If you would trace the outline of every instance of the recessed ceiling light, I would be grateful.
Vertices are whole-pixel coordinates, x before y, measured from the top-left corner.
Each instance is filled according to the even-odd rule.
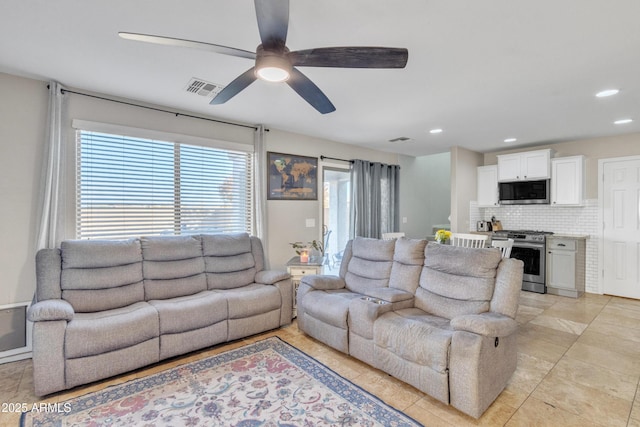
[[[429,133],[434,134],[442,133],[443,131],[443,129],[439,128],[434,128],[436,129],[431,129],[429,132]]]
[[[517,141],[517,139],[515,138],[508,138],[504,139],[504,142],[507,143],[511,143]]]
[[[597,93],[595,96],[600,98],[605,97],[607,97],[615,95],[619,93],[619,89],[607,89]]]
[[[623,124],[627,124],[633,122],[633,119],[627,118],[626,119],[622,119],[614,121],[614,124],[618,125]]]

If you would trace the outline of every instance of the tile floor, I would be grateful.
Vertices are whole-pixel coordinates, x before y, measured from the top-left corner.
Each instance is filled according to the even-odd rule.
[[[638,388],[640,377],[640,301],[589,294],[577,299],[522,292],[517,319],[520,325],[519,338],[519,365],[508,386],[479,420],[475,420],[429,397],[423,393],[357,360],[331,349],[299,332],[295,323],[288,327],[240,341],[198,352],[106,381],[48,397],[47,402],[56,402],[213,354],[271,335],[276,335],[324,363],[339,373],[427,426],[459,426],[472,425],[505,426],[640,426],[640,395]],[[0,403],[32,403],[40,401],[32,393],[32,369],[30,359],[0,366]],[[17,414],[0,413],[0,426],[18,426]]]

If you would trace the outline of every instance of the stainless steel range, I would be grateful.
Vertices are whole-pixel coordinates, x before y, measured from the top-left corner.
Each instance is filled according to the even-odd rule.
[[[546,293],[545,273],[546,243],[546,236],[554,233],[550,232],[531,230],[502,230],[494,232],[493,240],[502,240],[513,239],[514,241],[511,253],[511,257],[524,261],[524,271],[522,289],[528,291],[540,293]]]

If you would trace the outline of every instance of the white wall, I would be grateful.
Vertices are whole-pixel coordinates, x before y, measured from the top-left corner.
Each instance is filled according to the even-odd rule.
[[[31,300],[35,289],[34,259],[42,157],[44,145],[48,91],[45,82],[0,73],[0,222],[2,241],[0,248],[0,305]],[[71,119],[79,119],[244,143],[253,144],[254,130],[168,114],[81,96],[69,94],[67,99],[69,115],[66,119],[68,134],[68,161],[74,164],[74,135],[71,128]],[[292,241],[317,239],[321,237],[321,198],[317,201],[268,201],[268,237],[267,247],[272,268],[282,268],[293,253],[288,243]],[[271,129],[266,136],[266,150],[318,157],[322,155],[347,159],[358,158],[397,164],[397,155]],[[69,238],[73,237],[73,197],[68,197],[67,212],[71,212],[66,230]],[[73,169],[68,174],[69,195],[73,196]],[[315,219],[315,227],[307,228],[304,221],[308,218]]]
[[[400,194],[400,211],[401,221],[400,228],[409,238],[424,238],[432,234],[432,227],[449,223],[451,196],[451,169],[450,152],[418,157],[400,156],[399,163],[401,167],[400,174],[401,185]],[[402,218],[406,218],[407,223],[402,223]]]
[[[477,167],[483,165],[483,154],[458,147],[453,147],[451,151],[451,230],[454,232],[467,232],[470,228],[470,222],[469,207],[470,202],[477,199]]]
[[[18,302],[31,301],[35,287],[35,272],[34,265],[37,219],[38,193],[45,134],[45,126],[48,97],[48,91],[45,83],[33,80],[20,78],[0,73],[0,240],[0,305]]]

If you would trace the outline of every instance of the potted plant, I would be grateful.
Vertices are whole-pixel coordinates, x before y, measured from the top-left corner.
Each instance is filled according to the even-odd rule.
[[[295,242],[289,243],[295,251],[300,258],[300,262],[308,262],[311,255],[312,250],[318,253],[320,257],[324,256],[324,248],[322,243],[314,239],[312,241],[304,243],[299,241]]]

